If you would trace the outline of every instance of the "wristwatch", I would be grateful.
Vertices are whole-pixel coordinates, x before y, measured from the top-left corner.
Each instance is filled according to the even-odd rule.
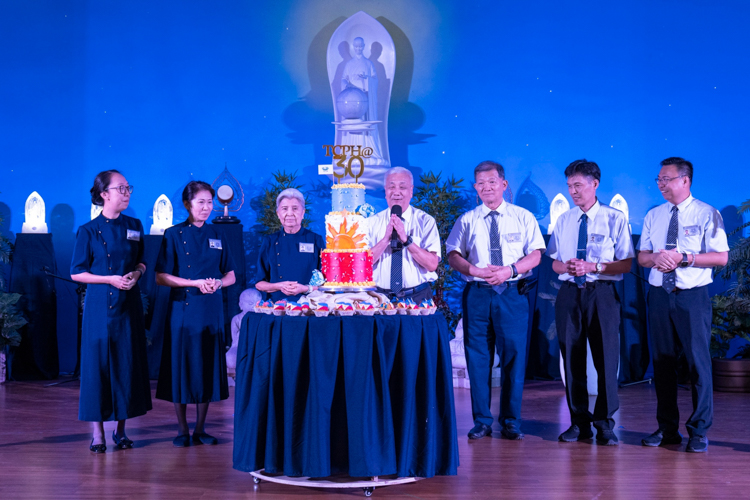
[[[601,263],[596,263],[595,270],[596,273],[599,274],[603,271],[603,265],[602,267]]]
[[[511,279],[515,278],[518,276],[518,272],[516,266],[513,264],[510,265],[511,271]]]
[[[688,267],[688,254],[683,252],[682,255],[682,260],[679,266],[683,268]]]
[[[408,236],[406,242],[405,242],[402,244],[403,248],[406,248],[413,243],[413,240],[411,236]]]

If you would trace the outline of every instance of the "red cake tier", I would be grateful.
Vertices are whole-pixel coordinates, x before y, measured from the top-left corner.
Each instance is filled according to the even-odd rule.
[[[326,279],[326,285],[337,284],[345,284],[374,285],[373,281],[373,258],[370,249],[352,250],[331,250],[327,249],[322,251],[322,272]]]

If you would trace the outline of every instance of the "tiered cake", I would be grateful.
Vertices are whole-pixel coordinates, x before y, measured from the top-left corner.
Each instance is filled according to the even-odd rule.
[[[373,260],[367,236],[367,217],[373,214],[374,210],[365,203],[365,185],[356,183],[349,184],[334,184],[332,188],[332,211],[326,217],[326,248],[322,253],[322,273],[327,281],[321,289],[349,291],[374,289],[373,272]]]

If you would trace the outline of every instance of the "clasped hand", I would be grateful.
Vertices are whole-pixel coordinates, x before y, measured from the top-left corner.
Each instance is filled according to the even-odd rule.
[[[110,276],[110,284],[116,288],[122,290],[130,290],[137,282],[141,276],[140,272],[133,271],[122,276],[116,275]]]
[[[679,266],[682,261],[682,254],[674,250],[668,250],[662,249],[655,252],[653,258],[654,268],[663,273],[671,272]]]
[[[394,230],[396,231],[399,239],[402,243],[406,242],[408,238],[404,225],[403,221],[396,215],[392,214],[388,224],[386,228],[385,234],[385,238],[390,239],[392,234]]]
[[[585,275],[596,271],[596,264],[582,259],[574,258],[564,263],[566,267],[566,272],[571,275],[576,277]]]
[[[477,268],[479,272],[476,276],[483,279],[491,285],[500,285],[509,279],[512,275],[512,271],[509,266],[503,266],[489,265],[484,268]]]
[[[308,291],[308,286],[299,283],[295,281],[284,281],[276,284],[280,287],[279,290],[283,293],[288,296],[297,295]]]
[[[207,279],[194,280],[195,286],[204,294],[210,294],[215,292],[221,288],[220,281],[219,279],[209,278],[205,278]]]

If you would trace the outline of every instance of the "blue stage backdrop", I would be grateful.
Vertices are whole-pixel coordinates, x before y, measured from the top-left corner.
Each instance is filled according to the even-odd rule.
[[[389,30],[396,45],[397,61],[389,124],[391,163],[408,167],[416,174],[430,170],[467,178],[479,160],[492,159],[503,163],[517,200],[544,214],[544,204],[566,189],[562,170],[572,160],[584,157],[599,163],[604,173],[599,195],[606,203],[618,192],[628,200],[633,231],[638,234],[647,209],[663,201],[653,181],[661,158],[682,155],[696,164],[694,195],[722,209],[730,228],[738,224],[733,208],[747,197],[750,174],[743,161],[747,135],[749,61],[745,34],[750,4],[741,1],[716,4],[694,1],[479,2],[429,1],[298,0],[201,2],[161,1],[8,0],[0,8],[0,68],[0,209],[9,224],[2,230],[11,235],[22,228],[24,200],[34,189],[43,195],[55,241],[70,241],[76,228],[89,219],[88,190],[95,174],[102,169],[119,168],[136,188],[129,212],[150,227],[153,202],[164,192],[174,201],[177,220],[185,216],[178,196],[189,179],[213,180],[226,165],[245,187],[247,198],[258,195],[274,170],[297,171],[309,189],[318,179],[315,165],[327,162],[322,145],[333,143],[333,110],[325,66],[325,52],[330,35],[345,18],[362,9],[377,19]],[[247,203],[240,214],[247,229],[253,226],[256,215]],[[322,204],[316,215],[318,231],[322,231]]]

